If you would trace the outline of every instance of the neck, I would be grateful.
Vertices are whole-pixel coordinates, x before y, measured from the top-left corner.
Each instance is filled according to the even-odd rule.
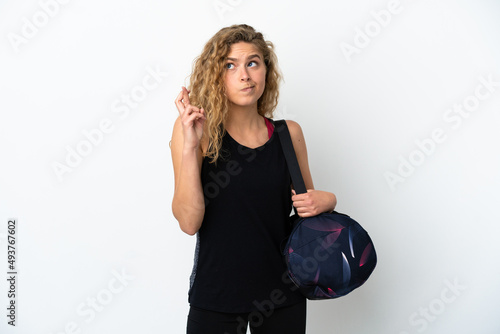
[[[232,106],[230,108],[225,126],[227,131],[233,131],[241,133],[252,132],[262,127],[263,123],[264,124],[262,116],[258,114],[256,105],[250,107]]]

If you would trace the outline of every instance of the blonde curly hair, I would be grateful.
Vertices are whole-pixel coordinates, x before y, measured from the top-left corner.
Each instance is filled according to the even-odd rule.
[[[192,72],[190,76],[190,104],[205,109],[206,119],[204,130],[204,135],[208,141],[208,147],[204,155],[211,158],[211,163],[216,162],[219,157],[223,137],[225,133],[225,124],[228,113],[228,100],[225,94],[224,74],[226,70],[226,60],[232,44],[240,42],[247,42],[253,44],[263,56],[266,67],[266,78],[264,91],[257,103],[258,113],[262,116],[271,118],[278,103],[279,93],[279,86],[282,76],[278,67],[276,55],[274,51],[274,45],[269,41],[264,40],[262,33],[258,32],[252,27],[244,24],[222,28],[207,42],[201,54],[194,60]]]

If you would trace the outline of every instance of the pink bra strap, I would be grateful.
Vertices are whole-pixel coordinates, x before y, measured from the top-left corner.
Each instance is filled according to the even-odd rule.
[[[272,135],[274,130],[274,127],[270,121],[265,117],[263,118],[265,118],[265,122],[268,130],[268,135],[270,139]]]

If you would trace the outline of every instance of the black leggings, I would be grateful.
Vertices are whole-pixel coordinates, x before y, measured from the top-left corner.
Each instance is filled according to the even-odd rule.
[[[187,328],[187,334],[246,334],[249,322],[251,334],[305,334],[306,324],[306,299],[302,302],[297,304],[263,312],[256,311],[249,313],[225,313],[210,311],[191,306],[188,317]]]

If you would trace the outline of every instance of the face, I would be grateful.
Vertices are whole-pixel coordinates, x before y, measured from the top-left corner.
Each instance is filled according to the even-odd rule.
[[[266,69],[263,56],[253,44],[245,42],[239,42],[232,45],[229,53],[227,57],[225,73],[225,83],[226,93],[231,105],[243,107],[253,107],[257,108],[257,101],[262,96],[265,87]]]

